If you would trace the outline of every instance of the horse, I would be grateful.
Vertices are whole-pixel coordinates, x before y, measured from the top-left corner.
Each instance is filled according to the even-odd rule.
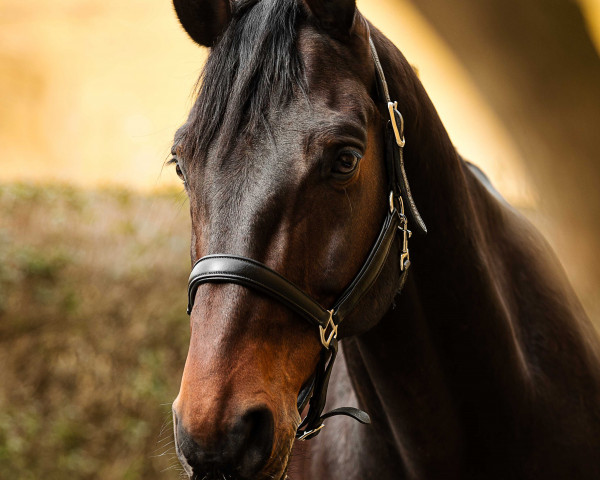
[[[175,448],[186,474],[194,480],[339,479],[600,479],[600,343],[557,258],[539,232],[492,188],[484,174],[459,156],[417,76],[399,50],[358,11],[353,0],[173,0],[177,17],[190,38],[210,51],[188,119],[175,135],[171,161],[185,186],[190,205],[192,273],[189,286],[190,343],[179,392],[173,404]]]

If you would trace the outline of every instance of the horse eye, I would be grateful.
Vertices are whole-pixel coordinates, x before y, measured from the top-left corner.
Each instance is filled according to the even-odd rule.
[[[353,173],[356,169],[360,160],[361,156],[358,152],[352,151],[342,151],[338,156],[333,166],[332,172],[340,176],[347,176]]]
[[[185,183],[185,176],[179,164],[177,157],[174,157],[169,160],[168,164],[174,164],[176,173],[180,179],[184,181]]]
[[[174,156],[166,163],[170,165],[173,164],[175,165],[175,171],[178,176],[183,182],[184,185],[187,186],[187,183],[186,176],[183,171],[176,156]]]

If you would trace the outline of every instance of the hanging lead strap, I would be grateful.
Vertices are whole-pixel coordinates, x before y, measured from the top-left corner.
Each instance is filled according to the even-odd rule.
[[[361,423],[366,424],[370,424],[370,418],[368,414],[362,410],[352,407],[341,407],[322,414],[325,406],[329,381],[334,363],[338,352],[338,339],[333,337],[328,348],[322,350],[314,384],[315,388],[310,399],[309,407],[309,411],[297,430],[296,437],[299,440],[308,440],[315,437],[325,426],[323,422],[326,419],[333,416],[344,415],[353,418]]]

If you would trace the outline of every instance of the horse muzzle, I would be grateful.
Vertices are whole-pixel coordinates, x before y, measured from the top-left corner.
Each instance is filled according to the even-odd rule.
[[[262,478],[261,471],[265,469],[271,458],[275,436],[274,417],[269,408],[263,405],[258,405],[249,409],[229,422],[228,427],[217,437],[208,438],[200,434],[192,434],[179,419],[175,408],[173,412],[173,418],[176,453],[187,475],[192,479],[205,480],[217,479],[246,480]]]

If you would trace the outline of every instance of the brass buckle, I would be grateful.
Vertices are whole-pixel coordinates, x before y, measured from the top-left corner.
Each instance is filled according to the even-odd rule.
[[[312,430],[308,431],[307,431],[300,436],[297,440],[301,441],[312,435],[317,432],[324,428],[324,426],[326,425],[322,424],[320,426]]]
[[[337,332],[338,326],[334,323],[333,318],[333,314],[334,312],[332,308],[331,310],[328,310],[329,316],[328,322],[325,327],[319,325],[320,335],[321,342],[325,349],[329,349],[330,344],[333,339],[337,337]],[[331,330],[327,336],[326,333],[331,326]]]
[[[389,197],[389,202],[390,212],[393,213],[396,208],[394,203],[394,199],[397,198],[399,203],[400,211],[396,213],[399,217],[400,224],[398,228],[403,234],[402,248],[400,260],[400,268],[403,272],[410,264],[408,245],[408,239],[412,236],[412,232],[408,228],[408,221],[405,214],[403,200],[401,195],[395,196],[393,191],[391,191]]]
[[[400,259],[400,268],[402,272],[410,265],[410,261],[408,245],[408,239],[412,236],[412,232],[408,228],[408,222],[407,218],[405,214],[403,200],[400,195],[398,198],[400,206],[400,211],[399,215],[400,219],[400,224],[398,228],[402,231],[403,235],[403,239],[402,248]]]
[[[397,109],[397,101],[395,102],[388,102],[388,108],[395,137],[397,145],[400,147],[405,147],[405,140],[403,132],[404,126],[404,121],[401,113]],[[400,126],[397,125],[396,118],[396,113],[400,119]]]
[[[399,227],[403,234],[403,243],[401,255],[400,260],[400,268],[403,272],[410,264],[410,260],[408,246],[408,239],[412,236],[412,232],[407,228],[407,219],[405,215],[401,213],[401,224]]]

